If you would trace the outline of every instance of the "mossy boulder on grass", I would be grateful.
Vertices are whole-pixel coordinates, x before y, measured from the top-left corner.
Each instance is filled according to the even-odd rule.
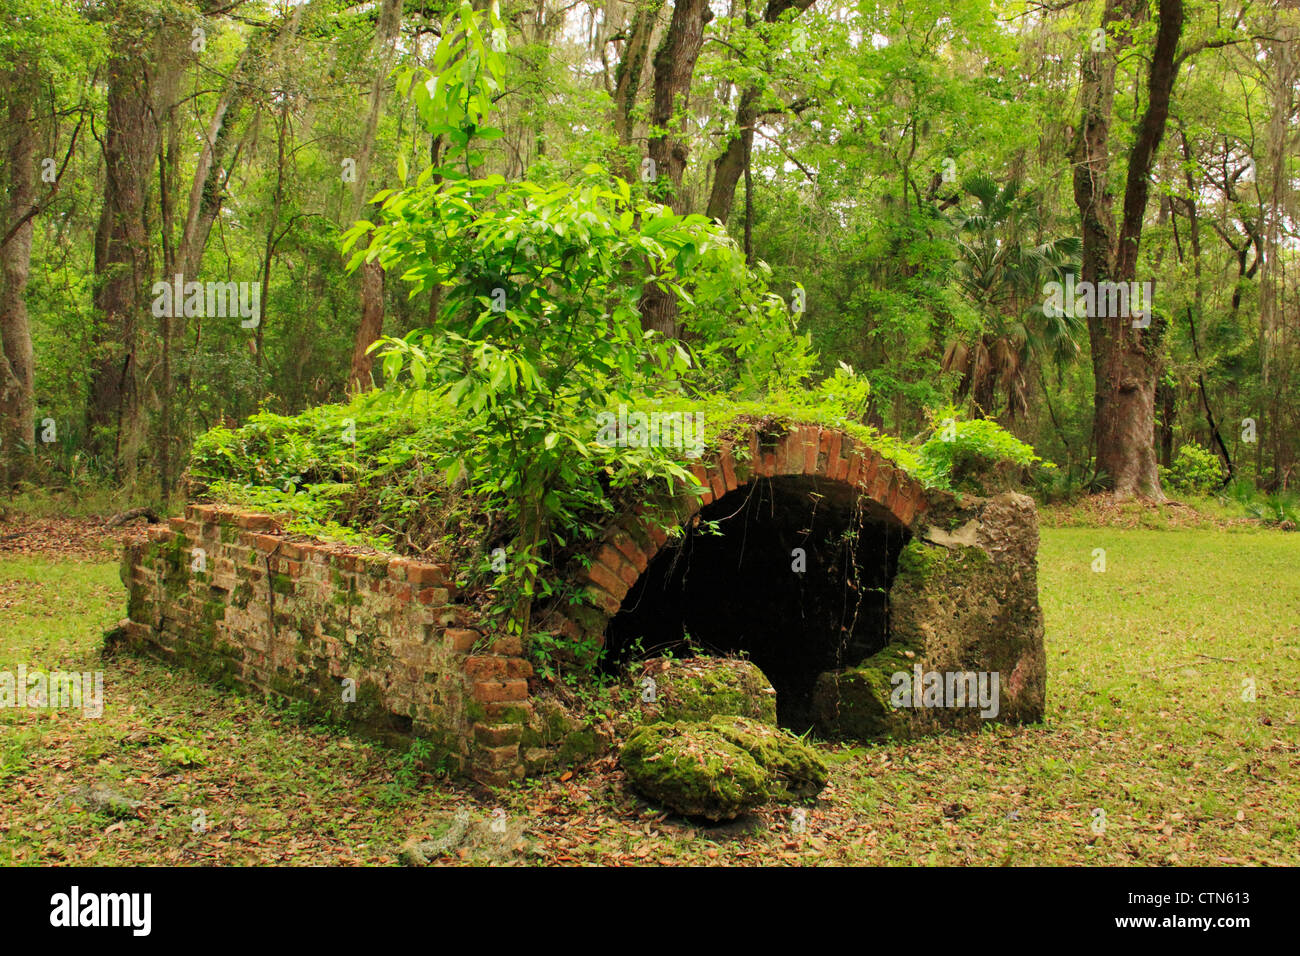
[[[746,750],[770,774],[770,787],[774,792],[783,790],[792,795],[802,797],[813,797],[824,788],[829,778],[829,769],[826,763],[814,749],[787,731],[748,718],[732,716],[716,716],[709,721],[707,727],[733,744]]]
[[[686,816],[700,816],[714,821],[727,820],[774,797],[813,796],[824,787],[830,774],[825,763],[813,749],[789,733],[756,720],[732,715],[718,715],[705,722],[662,722],[641,727],[633,733],[624,746],[620,761],[631,783],[644,796]]]
[[[684,815],[702,817],[715,821],[728,820],[768,799],[769,775],[746,750],[733,744],[723,736],[698,724],[679,723],[661,723],[645,726],[634,732],[622,749],[620,762],[633,786],[646,797]]]
[[[704,721],[716,715],[733,715],[751,718],[773,725],[777,722],[775,689],[764,673],[752,662],[735,658],[702,657],[687,659],[656,658],[645,662],[632,672],[635,682],[642,693],[641,711],[647,722]]]

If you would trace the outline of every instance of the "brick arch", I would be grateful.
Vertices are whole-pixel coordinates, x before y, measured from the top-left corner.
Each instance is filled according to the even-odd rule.
[[[640,505],[616,519],[590,553],[591,564],[577,573],[573,581],[592,606],[573,606],[556,613],[546,624],[573,639],[586,639],[601,647],[608,621],[619,612],[624,598],[669,539],[662,527],[689,524],[703,507],[758,480],[782,477],[810,477],[849,489],[850,494],[869,503],[876,515],[908,529],[929,507],[923,486],[883,455],[839,429],[797,423],[781,435],[754,427],[689,469],[701,484],[649,505]],[[748,458],[736,456],[737,447],[748,447]]]

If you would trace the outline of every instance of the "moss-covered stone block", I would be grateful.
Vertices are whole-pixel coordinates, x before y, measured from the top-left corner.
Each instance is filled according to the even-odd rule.
[[[717,822],[734,818],[768,799],[770,780],[768,772],[744,749],[734,744],[721,734],[698,725],[658,723],[639,728],[628,740],[621,751],[620,762],[633,786],[646,797],[686,816],[700,817]]]
[[[657,658],[644,663],[634,670],[632,676],[637,688],[642,691],[641,713],[645,722],[688,720],[703,721],[717,715],[730,715],[746,717],[776,725],[776,693],[766,675],[752,662],[735,658],[704,658],[687,659]]]
[[[707,727],[735,745],[744,749],[771,775],[772,793],[783,790],[789,795],[801,797],[813,797],[824,788],[829,779],[829,767],[817,751],[788,731],[748,718],[733,716],[716,716],[709,721]]]
[[[901,552],[890,592],[890,642],[885,648],[852,667],[819,675],[813,698],[814,719],[821,733],[860,740],[912,735],[946,727],[970,728],[989,718],[1011,723],[1041,720],[1045,702],[1045,659],[1042,615],[1037,596],[1037,516],[1032,499],[1011,493],[987,499],[933,493],[930,508],[913,526],[911,539]],[[896,675],[911,675],[918,666],[927,675],[981,674],[990,687],[996,675],[998,699],[996,708],[973,707],[968,701],[958,706],[923,707],[895,703]]]

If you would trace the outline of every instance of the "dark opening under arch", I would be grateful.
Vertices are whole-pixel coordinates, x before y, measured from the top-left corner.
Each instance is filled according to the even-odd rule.
[[[819,673],[855,664],[884,647],[889,640],[888,591],[909,533],[889,511],[846,484],[813,477],[781,476],[749,483],[702,508],[682,537],[661,548],[627,594],[606,628],[604,666],[613,672],[640,658],[658,656],[670,649],[675,656],[747,654],[776,687],[779,722],[802,733],[811,725],[811,695]],[[803,549],[804,570],[796,570],[800,555],[795,549]]]

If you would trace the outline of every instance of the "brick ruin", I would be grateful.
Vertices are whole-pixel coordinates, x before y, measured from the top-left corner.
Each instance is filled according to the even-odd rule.
[[[831,736],[866,739],[973,722],[971,711],[901,711],[889,705],[889,675],[903,670],[996,672],[1001,677],[1000,721],[1040,720],[1045,692],[1042,620],[1036,585],[1037,519],[1032,500],[1012,493],[986,499],[927,490],[880,454],[840,430],[797,424],[783,433],[748,432],[691,468],[703,487],[647,499],[622,515],[569,577],[583,600],[537,610],[535,625],[620,661],[649,639],[670,644],[687,633],[714,653],[748,653],[777,688],[783,723]],[[603,745],[575,725],[559,731],[519,638],[484,632],[476,608],[462,601],[450,566],[285,534],[278,518],[219,505],[191,504],[183,516],[124,540],[122,576],[129,592],[128,616],[119,633],[130,647],[228,683],[297,700],[383,739],[427,738],[451,769],[496,784],[580,759]],[[860,597],[844,611],[845,587]]]

